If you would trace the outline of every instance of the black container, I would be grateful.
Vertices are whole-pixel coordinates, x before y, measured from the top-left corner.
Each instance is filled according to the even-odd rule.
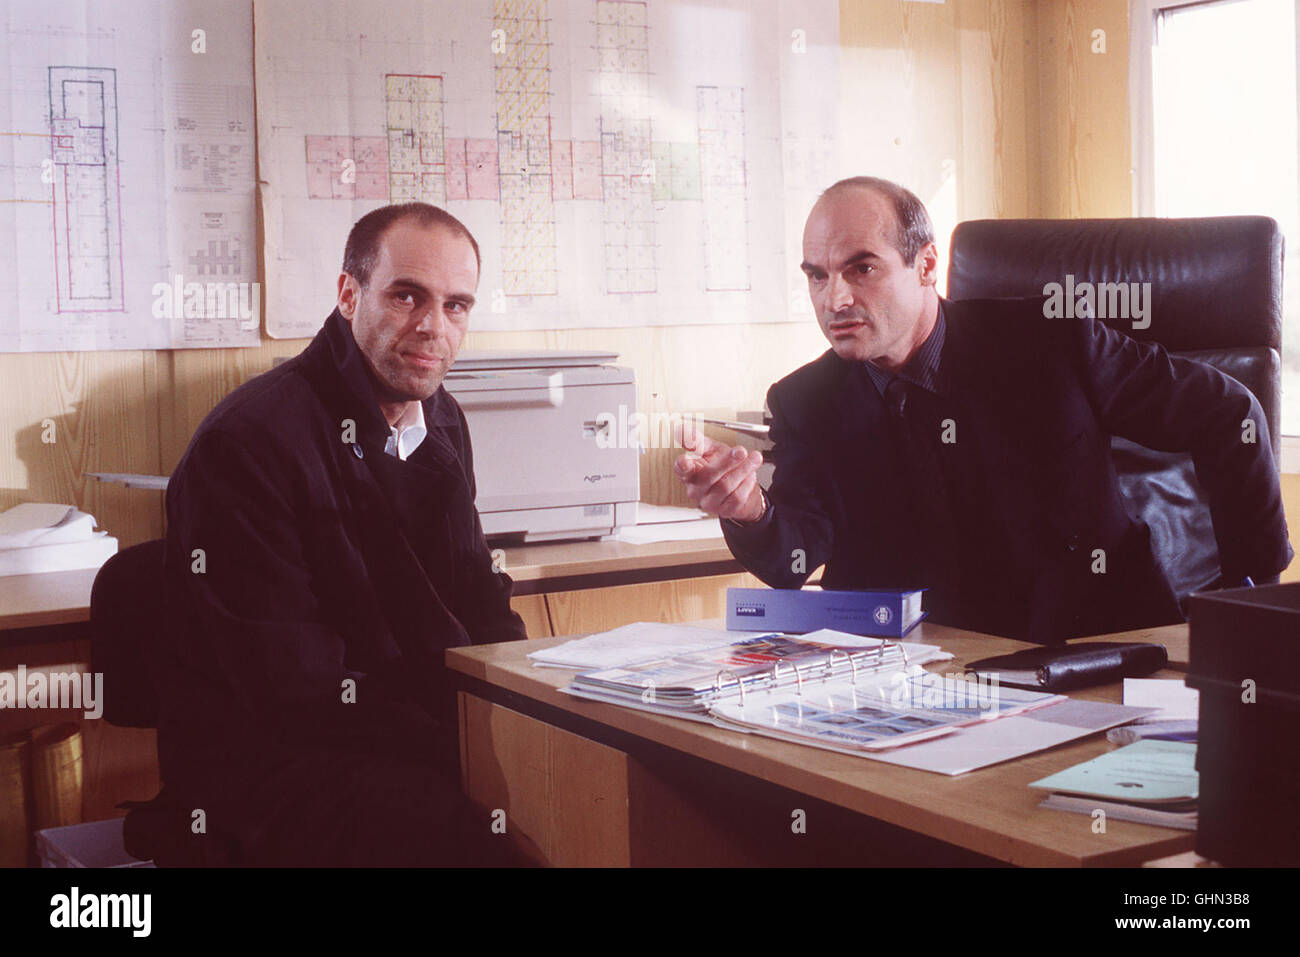
[[[1229,866],[1300,866],[1300,582],[1197,594],[1189,598],[1190,648],[1187,685],[1200,691],[1197,764],[1200,796],[1196,852],[1202,856]]]

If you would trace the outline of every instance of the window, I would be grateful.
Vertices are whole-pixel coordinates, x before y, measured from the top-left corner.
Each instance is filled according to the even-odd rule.
[[[1173,0],[1134,0],[1132,21],[1136,105],[1133,138],[1136,167],[1135,205],[1139,215],[1184,217],[1244,214],[1264,214],[1277,220],[1285,238],[1284,284],[1282,433],[1300,435],[1300,210],[1300,170],[1297,163],[1297,45],[1295,0],[1219,0],[1180,4]]]

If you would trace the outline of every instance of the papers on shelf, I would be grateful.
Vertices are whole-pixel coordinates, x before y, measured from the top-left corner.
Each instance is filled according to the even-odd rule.
[[[713,539],[723,537],[719,522],[715,517],[691,521],[663,523],[622,528],[613,536],[614,540],[631,544],[649,544],[668,541],[685,541]]]
[[[637,510],[637,525],[623,528],[613,536],[614,540],[634,544],[646,544],[668,541],[702,540],[722,537],[722,532],[717,519],[698,509],[654,505],[639,502]]]
[[[117,540],[103,532],[95,532],[95,518],[69,505],[38,503],[23,503],[0,514],[0,576],[82,569],[98,567],[117,551]]]
[[[27,547],[39,544],[57,544],[88,539],[93,535],[94,523],[93,517],[78,510],[73,506],[41,503],[23,503],[0,513],[0,550]]]

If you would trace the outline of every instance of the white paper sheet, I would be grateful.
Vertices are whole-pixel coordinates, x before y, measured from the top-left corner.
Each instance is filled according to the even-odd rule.
[[[1149,717],[1148,721],[1196,721],[1199,717],[1199,693],[1197,689],[1187,687],[1182,679],[1145,679],[1125,678],[1123,686],[1123,700],[1126,705],[1155,708],[1160,710]]]
[[[537,665],[589,669],[619,667],[642,661],[720,646],[735,638],[734,634],[725,631],[681,625],[637,622],[597,634],[563,643],[552,648],[530,653],[528,657]]]
[[[614,540],[635,544],[645,544],[669,541],[681,541],[704,540],[722,538],[722,533],[718,518],[707,518],[684,522],[668,522],[645,524],[622,528],[613,536]]]
[[[0,513],[0,550],[82,542],[95,537],[95,518],[69,505],[38,503],[23,503]]]
[[[1026,714],[995,719],[979,725],[959,729],[944,737],[901,748],[895,751],[869,755],[869,759],[949,775],[955,775],[1007,761],[1061,744],[1150,714],[1151,710],[1089,701],[1071,699]]]

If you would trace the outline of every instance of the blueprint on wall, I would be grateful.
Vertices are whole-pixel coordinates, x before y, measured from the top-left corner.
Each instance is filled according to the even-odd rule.
[[[8,307],[0,313],[0,352],[257,345],[260,310],[255,233],[251,4],[243,0],[119,0],[111,2],[0,0],[7,31],[0,66],[8,94],[0,99],[0,200],[0,293]]]
[[[358,4],[328,0],[305,7],[296,0],[258,0],[256,11],[259,146],[266,248],[268,333],[283,337],[313,335],[332,307],[347,229],[363,213],[389,202],[421,200],[445,207],[471,228],[484,257],[474,329],[526,329],[788,320],[809,316],[804,280],[798,270],[800,229],[813,199],[839,172],[834,150],[838,78],[838,3],[785,0],[475,0],[383,0]]]

